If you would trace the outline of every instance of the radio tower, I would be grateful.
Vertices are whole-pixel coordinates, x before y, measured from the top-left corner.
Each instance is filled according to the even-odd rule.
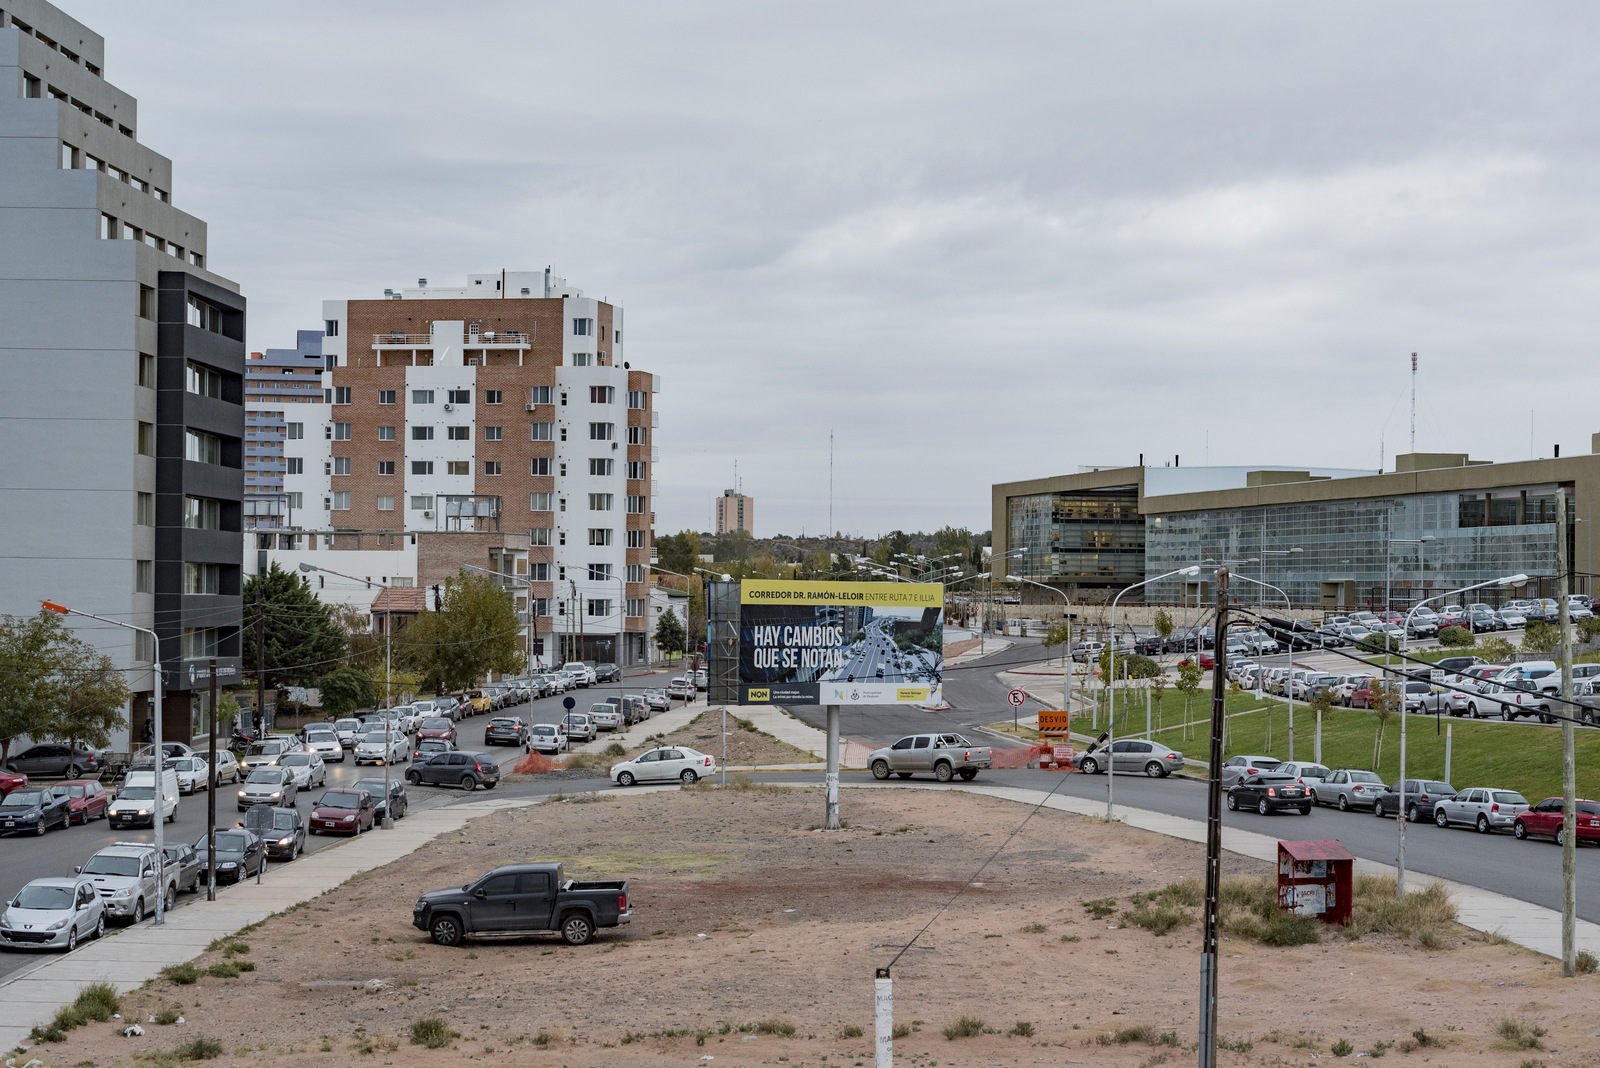
[[[1416,386],[1418,362],[1417,355],[1414,351],[1411,355],[1411,400],[1410,423],[1410,440],[1411,452],[1415,453],[1416,405]]]

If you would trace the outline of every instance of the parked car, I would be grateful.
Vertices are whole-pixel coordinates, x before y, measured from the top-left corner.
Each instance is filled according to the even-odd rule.
[[[193,794],[200,790],[209,788],[208,765],[204,759],[197,755],[172,759],[166,762],[176,774],[180,794]]]
[[[1408,713],[1448,713],[1448,692],[1427,682],[1415,681],[1404,682],[1403,699],[1404,711]]]
[[[261,838],[268,859],[294,860],[304,851],[307,834],[307,823],[297,808],[263,805],[256,805],[246,812],[244,827]]]
[[[547,724],[535,724],[530,729],[528,739],[529,748],[533,751],[541,753],[559,754],[570,749],[570,743],[564,730],[559,725]]]
[[[70,780],[54,784],[49,788],[54,795],[67,797],[72,822],[85,824],[95,819],[106,818],[109,802],[108,795],[97,780]]]
[[[716,772],[715,758],[685,746],[660,746],[629,760],[611,766],[609,777],[620,786],[630,786],[637,782],[677,780],[690,785],[699,778],[712,775]],[[875,760],[868,758],[872,765],[876,776]]]
[[[482,689],[473,689],[466,692],[463,696],[469,703],[472,715],[485,714],[493,711],[493,699],[491,695]]]
[[[441,739],[454,743],[457,741],[457,730],[453,722],[447,718],[441,717],[428,717],[420,720],[416,734],[418,741],[428,738]]]
[[[13,755],[6,765],[9,770],[38,777],[54,777],[77,779],[86,775],[97,776],[102,768],[101,758],[95,751],[81,746],[76,748],[56,743],[40,743]]]
[[[1264,772],[1258,775],[1240,780],[1227,790],[1226,803],[1229,810],[1254,809],[1261,815],[1287,810],[1309,815],[1314,805],[1310,790],[1289,776]]]
[[[413,926],[428,933],[437,945],[457,946],[466,938],[511,935],[522,936],[559,934],[570,946],[588,944],[598,929],[631,923],[633,910],[627,881],[568,881],[561,863],[501,866],[457,889],[453,887],[422,894],[413,907]]]
[[[511,717],[498,717],[491,720],[485,730],[484,745],[499,745],[524,746],[529,740],[529,727],[521,718]]]
[[[92,881],[82,877],[48,877],[32,880],[23,886],[0,913],[0,946],[19,949],[59,949],[66,952],[76,949],[81,939],[103,937],[106,925],[106,914],[103,901]]]
[[[197,891],[201,879],[205,873],[198,854],[193,847],[183,842],[165,845],[163,852],[165,858],[164,871],[172,877],[178,891],[192,893]]]
[[[597,737],[598,730],[595,724],[587,714],[574,711],[566,714],[562,720],[564,726],[569,736],[587,742]]]
[[[1282,763],[1279,758],[1261,755],[1237,755],[1224,762],[1220,774],[1221,785],[1224,790],[1241,781],[1270,772]]]
[[[1180,662],[1179,666],[1186,666],[1192,663],[1198,663],[1203,672],[1215,669],[1215,658],[1213,654],[1204,652],[1198,652]]]
[[[237,806],[239,811],[244,811],[256,804],[293,806],[297,803],[298,791],[293,773],[288,769],[275,766],[261,766],[251,771],[237,793]]]
[[[1372,807],[1378,798],[1387,788],[1377,773],[1355,769],[1339,769],[1331,771],[1322,781],[1311,787],[1313,803],[1333,805],[1343,812],[1353,808]]]
[[[279,764],[293,774],[297,790],[305,791],[326,785],[326,766],[316,753],[304,751],[284,755]]]
[[[980,770],[992,767],[992,752],[989,746],[976,746],[958,733],[907,735],[889,746],[869,753],[868,765],[876,779],[885,780],[892,773],[905,780],[914,774],[931,772],[940,782],[948,782],[957,776],[968,782],[974,779]],[[613,778],[617,778],[617,768],[613,767]]]
[[[1308,788],[1313,804],[1317,801],[1316,788],[1332,774],[1331,770],[1325,766],[1310,762],[1296,761],[1283,763],[1274,768],[1272,773],[1293,777],[1298,784]]]
[[[324,763],[331,762],[343,763],[345,759],[345,749],[337,733],[331,730],[308,733],[305,742],[306,750],[318,756]]]
[[[216,852],[216,876],[218,883],[234,883],[262,872],[267,864],[263,840],[256,833],[244,828],[218,828],[214,833]],[[208,835],[202,834],[194,844],[202,867],[207,867],[209,862]]]
[[[26,775],[5,770],[0,770],[0,797],[4,796],[13,790],[28,785],[28,779]]]
[[[317,802],[313,810],[308,833],[348,834],[355,837],[373,828],[377,819],[377,806],[372,793],[365,789],[351,788],[327,790]]]
[[[1518,840],[1533,837],[1548,837],[1564,845],[1564,803],[1562,798],[1553,797],[1542,800],[1519,815],[1514,822],[1513,831]],[[1600,803],[1585,799],[1576,799],[1575,825],[1577,836],[1576,845],[1580,846],[1587,841],[1600,841]]]
[[[661,688],[646,688],[644,692],[645,702],[650,710],[660,710],[665,711],[670,709],[670,701],[665,690]]]
[[[1405,781],[1405,794],[1404,801],[1407,820],[1412,823],[1434,819],[1434,809],[1438,801],[1453,798],[1457,792],[1450,784],[1437,781],[1409,779]],[[1398,781],[1388,786],[1375,800],[1374,813],[1380,818],[1386,818],[1398,812],[1401,804],[1401,785]]]
[[[499,765],[486,753],[457,752],[437,754],[421,764],[414,763],[405,776],[411,785],[457,786],[469,792],[481,785],[486,789],[492,789],[498,784],[500,775]]]
[[[1512,827],[1516,818],[1528,809],[1528,803],[1522,795],[1514,791],[1486,787],[1482,788],[1470,788],[1460,791],[1452,798],[1437,802],[1434,807],[1434,823],[1442,828],[1454,825],[1472,826],[1481,833]]]
[[[384,799],[385,779],[377,777],[358,779],[350,789],[363,790],[371,794],[374,802],[374,819],[379,820],[390,818],[391,805],[393,810],[392,818],[397,820],[405,817],[408,813],[409,803],[406,784],[399,776],[392,776],[388,782],[388,800]]]
[[[595,679],[597,683],[615,682],[621,680],[621,670],[619,666],[613,663],[603,663],[597,665],[594,670]]]
[[[124,920],[137,925],[154,908],[158,891],[156,852],[153,845],[127,842],[119,842],[98,851],[84,864],[73,869],[93,883],[105,906],[108,920]],[[167,871],[164,907],[170,908],[176,898],[176,879]]]
[[[572,661],[562,665],[560,670],[567,673],[573,677],[577,686],[586,687],[594,682],[594,676],[590,669],[582,662]]]
[[[696,690],[693,684],[687,677],[673,677],[669,682],[666,690],[669,701],[673,699],[681,700],[687,703],[695,699]]]
[[[692,678],[697,690],[702,691],[708,691],[709,682],[708,671],[704,668],[699,668],[692,671]]]
[[[1087,774],[1096,774],[1106,771],[1108,763],[1115,772],[1130,773],[1142,773],[1151,778],[1164,778],[1185,766],[1182,754],[1161,744],[1143,740],[1128,740],[1120,739],[1112,742],[1109,747],[1091,748],[1074,756],[1074,767]]]
[[[342,747],[346,749],[353,749],[361,730],[361,721],[353,716],[335,720],[335,733],[339,740]]]
[[[238,783],[240,776],[240,766],[233,752],[225,748],[218,747],[216,754],[216,760],[210,770],[210,782],[215,785]]]
[[[613,732],[622,727],[622,719],[619,709],[619,705],[608,702],[592,704],[588,714],[598,731]]]
[[[0,834],[33,834],[41,837],[53,827],[70,828],[72,821],[69,797],[55,795],[51,789],[41,786],[33,786],[14,790],[0,800]]]
[[[381,729],[364,735],[358,742],[354,752],[354,761],[357,766],[368,763],[380,764],[404,762],[409,756],[410,748],[405,735],[396,731],[385,732]]]

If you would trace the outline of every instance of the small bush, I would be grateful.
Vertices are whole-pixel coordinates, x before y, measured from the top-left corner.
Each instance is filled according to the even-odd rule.
[[[1081,936],[1067,935],[1060,935],[1059,941],[1063,943],[1075,943],[1081,941]]]
[[[1357,938],[1369,933],[1385,934],[1417,942],[1427,948],[1440,948],[1444,934],[1457,919],[1457,909],[1443,883],[1434,883],[1407,893],[1404,899],[1397,898],[1395,879],[1377,876],[1357,876],[1351,921],[1345,932],[1348,938]]]
[[[1495,1030],[1501,1040],[1500,1047],[1517,1050],[1530,1049],[1544,1049],[1541,1039],[1547,1034],[1546,1029],[1507,1017],[1502,1019]]]
[[[756,1033],[792,1037],[796,1032],[796,1026],[788,1021],[772,1018],[768,1018],[757,1022],[755,1029]]]
[[[1336,1057],[1342,1058],[1350,1056],[1354,1051],[1353,1044],[1342,1038],[1333,1043],[1331,1047],[1332,1054]]]
[[[1475,637],[1467,628],[1459,626],[1451,626],[1443,629],[1438,633],[1438,641],[1441,646],[1456,648],[1462,648],[1469,647],[1475,644]]]
[[[1600,957],[1586,950],[1576,953],[1576,971],[1581,974],[1591,974],[1600,969]]]
[[[410,1043],[432,1049],[445,1047],[455,1038],[460,1036],[449,1028],[445,1021],[436,1017],[430,1017],[413,1022],[410,1031]]]
[[[1366,1053],[1367,1057],[1375,1059],[1385,1056],[1387,1051],[1394,1044],[1390,1042],[1379,1040],[1374,1043]]]
[[[223,1045],[219,1042],[208,1038],[198,1037],[175,1048],[172,1053],[178,1060],[200,1060],[215,1059],[223,1053]]]
[[[1027,925],[1020,929],[1022,933],[1035,934],[1044,934],[1049,930],[1046,924],[1035,922]]]
[[[1031,1022],[1025,1021],[1018,1021],[1008,1033],[1012,1036],[1017,1037],[1032,1037],[1035,1032],[1034,1026]]]
[[[88,1022],[88,1017],[75,1003],[59,1007],[53,1018],[50,1028],[57,1031],[65,1032],[84,1025]]]
[[[858,1038],[863,1036],[863,1030],[859,1025],[850,1024],[842,1027],[837,1035],[842,1039]]]
[[[1164,935],[1179,927],[1195,922],[1194,917],[1185,909],[1169,904],[1157,904],[1143,903],[1122,913],[1121,920],[1124,925],[1138,927],[1149,931],[1156,935]]]
[[[619,758],[625,756],[627,750],[618,742],[613,741],[602,751],[602,755],[611,758]]]
[[[908,1037],[912,1032],[911,1026],[907,1024],[898,1024],[893,1027],[892,1036],[895,1039],[902,1039]]]
[[[390,950],[386,955],[388,960],[396,962],[401,962],[413,959],[415,955],[414,951],[409,949]]]
[[[121,1008],[120,997],[112,984],[103,981],[89,984],[80,990],[73,1004],[84,1013],[87,1019],[102,1022],[110,1020]]]
[[[241,973],[254,971],[256,966],[253,961],[233,959],[227,959],[212,964],[206,969],[206,973],[212,977],[228,979],[235,978]]]
[[[160,972],[161,977],[177,985],[191,985],[197,982],[202,973],[191,961],[165,967]]]
[[[981,1034],[985,1028],[981,1018],[963,1015],[958,1020],[944,1028],[942,1033],[949,1040],[974,1037]]]
[[[1083,907],[1096,920],[1108,918],[1116,909],[1116,898],[1102,898],[1082,902]]]
[[[1253,1048],[1253,1041],[1247,1037],[1243,1037],[1236,1039],[1219,1038],[1217,1044],[1219,1048],[1240,1053],[1249,1053]]]
[[[176,1024],[181,1015],[175,1007],[167,1006],[153,1014],[152,1018],[154,1023],[163,1026],[167,1026]]]
[[[558,1045],[565,1040],[565,1032],[559,1029],[554,1030],[543,1028],[530,1040],[533,1045],[542,1048],[548,1048],[553,1045]]]

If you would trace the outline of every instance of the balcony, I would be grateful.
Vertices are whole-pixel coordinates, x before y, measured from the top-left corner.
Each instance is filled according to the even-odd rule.
[[[529,349],[532,344],[532,337],[528,333],[513,331],[485,331],[463,334],[461,343],[464,348],[513,349]],[[431,334],[413,334],[398,332],[373,334],[372,347],[376,350],[434,348],[437,339]]]

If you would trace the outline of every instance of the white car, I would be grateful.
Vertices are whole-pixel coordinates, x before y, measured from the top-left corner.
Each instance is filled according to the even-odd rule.
[[[249,745],[241,763],[247,770],[262,766],[272,766],[277,764],[283,755],[293,751],[297,748],[298,740],[287,736],[273,736],[262,742]]]
[[[713,775],[716,770],[714,757],[683,746],[662,746],[646,752],[631,760],[621,762],[610,768],[610,779],[621,786],[629,786],[637,782],[678,780],[687,785],[701,777]]]
[[[293,776],[297,790],[305,790],[326,785],[326,767],[320,756],[314,752],[301,751],[288,754],[281,758],[279,766],[289,771]]]
[[[0,914],[0,946],[19,949],[58,949],[69,952],[76,948],[80,939],[103,937],[106,925],[105,907],[93,881],[80,876],[36,879],[23,886]]]
[[[305,744],[307,751],[317,755],[325,762],[344,762],[345,758],[344,748],[337,733],[330,731],[316,731],[308,734]]]
[[[402,762],[409,757],[409,746],[405,735],[396,731],[385,732],[380,729],[363,735],[357,743],[354,752],[355,762],[358,766],[365,763],[377,764]]]
[[[419,717],[413,705],[396,705],[390,711],[397,714],[397,725],[404,733],[412,733],[415,729],[415,725]]]
[[[361,728],[361,720],[354,718],[340,718],[334,724],[336,734],[342,747],[346,749],[353,749],[357,740],[363,732]]]
[[[216,755],[217,759],[212,768],[212,781],[219,783],[237,783],[240,777],[240,767],[235,755],[229,750],[225,748],[219,748]]]
[[[665,689],[655,688],[644,689],[644,699],[648,707],[653,710],[660,710],[665,711],[670,709],[670,700]]]
[[[535,724],[529,730],[529,749],[535,752],[557,754],[570,750],[570,741],[562,725],[558,724]]]
[[[207,762],[199,755],[175,758],[167,763],[177,774],[180,794],[192,794],[201,789],[208,789]]]

